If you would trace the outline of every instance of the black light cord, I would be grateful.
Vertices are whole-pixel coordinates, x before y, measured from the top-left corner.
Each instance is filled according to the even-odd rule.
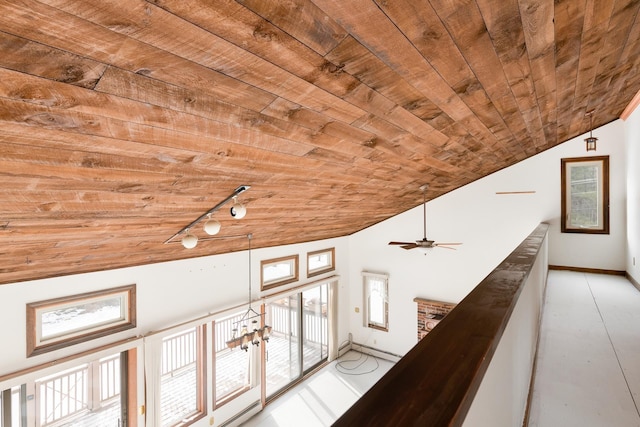
[[[335,367],[337,371],[345,375],[351,375],[355,376],[368,374],[376,371],[379,367],[379,363],[376,358],[365,353],[359,352],[359,357],[356,359],[348,359],[342,360],[338,357]],[[372,358],[375,362],[375,367],[367,371],[352,372],[364,365],[370,358]],[[347,366],[346,364],[356,362],[355,366],[351,365]]]

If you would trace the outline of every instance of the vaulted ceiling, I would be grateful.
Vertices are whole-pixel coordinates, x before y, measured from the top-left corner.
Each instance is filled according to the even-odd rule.
[[[253,247],[265,247],[348,235],[422,203],[421,184],[429,183],[429,200],[590,130],[586,113],[592,110],[594,128],[617,119],[640,87],[640,0],[99,0],[2,0],[0,12],[0,283],[5,283],[236,251],[246,249],[246,239],[203,240],[191,251],[180,246],[180,236],[165,245],[167,239],[244,184],[252,187],[239,197],[249,210],[244,220],[231,219],[227,207],[213,214],[222,224],[221,237],[253,233]],[[203,238],[199,225],[192,231]]]

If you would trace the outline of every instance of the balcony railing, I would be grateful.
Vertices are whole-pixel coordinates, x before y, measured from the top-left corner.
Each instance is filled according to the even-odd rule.
[[[89,398],[88,394],[89,386],[89,368],[87,364],[72,370],[64,372],[56,376],[50,377],[36,383],[38,409],[38,426],[48,426],[56,423],[61,420],[70,418],[89,409]]]
[[[335,427],[360,425],[365,426],[473,426],[512,427],[523,423],[536,347],[541,309],[548,264],[546,238],[548,225],[541,224],[424,338],[419,342],[376,383],[368,392],[334,423]]]

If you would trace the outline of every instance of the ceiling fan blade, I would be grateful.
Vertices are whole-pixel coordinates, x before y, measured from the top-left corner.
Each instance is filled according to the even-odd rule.
[[[433,245],[438,246],[449,246],[462,245],[462,243],[442,243],[438,242]]]
[[[419,246],[414,243],[410,243],[402,246],[400,247],[406,250],[414,249],[415,248]]]
[[[414,243],[410,242],[403,242],[394,241],[387,243],[390,245],[414,245]]]
[[[456,248],[447,246],[437,245],[438,244],[434,245],[434,247],[443,248],[453,250],[457,250]]]

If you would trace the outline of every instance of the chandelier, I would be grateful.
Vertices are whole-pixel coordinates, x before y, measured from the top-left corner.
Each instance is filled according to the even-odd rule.
[[[248,309],[239,320],[233,323],[234,326],[232,338],[226,342],[227,346],[232,349],[238,346],[243,350],[248,351],[249,345],[252,344],[258,346],[261,341],[268,342],[271,333],[272,327],[264,324],[263,319],[264,314],[257,313],[251,306],[251,300],[252,296],[251,289],[251,244],[252,234],[248,234],[248,262],[249,266],[248,270],[249,296]],[[251,326],[248,326],[249,322]]]

